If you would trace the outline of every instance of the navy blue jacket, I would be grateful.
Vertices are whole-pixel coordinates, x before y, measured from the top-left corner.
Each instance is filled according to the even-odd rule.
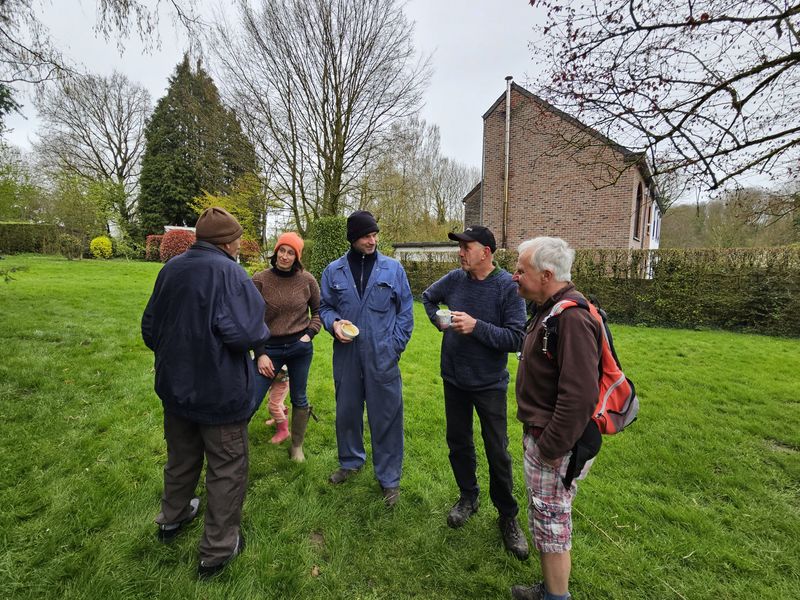
[[[376,261],[361,297],[358,292],[346,255],[330,263],[323,272],[321,286],[320,316],[324,327],[333,335],[333,323],[340,319],[349,320],[359,328],[360,332],[354,343],[342,344],[334,339],[333,361],[335,382],[345,375],[350,354],[359,354],[364,376],[375,380],[390,381],[398,378],[400,374],[398,363],[413,332],[413,298],[405,271],[399,261],[376,252]]]
[[[270,333],[264,322],[265,303],[246,271],[221,249],[206,242],[197,242],[186,252],[169,260],[158,275],[153,292],[142,317],[141,329],[144,342],[155,354],[155,390],[162,401],[165,412],[197,423],[210,425],[232,423],[249,419],[257,407],[253,391],[255,371],[248,351],[265,342]]]

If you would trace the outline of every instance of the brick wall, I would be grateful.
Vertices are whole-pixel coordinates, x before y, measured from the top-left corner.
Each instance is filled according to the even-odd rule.
[[[507,248],[515,249],[522,240],[541,235],[560,236],[577,248],[648,248],[647,224],[639,224],[639,239],[634,239],[633,224],[637,187],[644,181],[638,168],[626,168],[625,155],[589,133],[572,120],[538,102],[532,94],[514,84],[512,88],[508,205]],[[505,99],[504,95],[484,117],[484,175],[480,203],[469,198],[466,214],[472,204],[481,210],[480,222],[494,231],[498,244],[502,246],[504,181]],[[652,213],[649,205],[650,199],[645,185],[640,219],[646,220]]]
[[[464,225],[465,229],[468,225],[481,224],[481,208],[480,204],[481,194],[481,185],[480,183],[467,194],[463,200],[464,204]]]

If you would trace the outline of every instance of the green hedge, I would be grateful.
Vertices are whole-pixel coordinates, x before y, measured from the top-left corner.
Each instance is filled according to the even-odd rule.
[[[346,218],[342,216],[320,217],[311,224],[308,238],[303,255],[303,262],[305,266],[315,277],[319,281],[325,268],[329,263],[343,255],[350,247],[346,237],[347,231]]]
[[[572,276],[582,291],[596,295],[605,306],[612,320],[625,323],[688,328],[718,328],[774,335],[800,336],[800,249],[785,247],[752,249],[673,249],[653,251],[648,265],[648,252],[608,253],[600,261],[598,252],[583,251]],[[653,277],[641,278],[638,273],[648,273]]]
[[[429,254],[425,260],[419,261],[402,260],[409,282],[412,292],[415,298],[419,298],[424,290],[433,283],[450,271],[459,267],[459,261],[456,255],[449,257],[445,257]]]
[[[594,250],[577,250],[572,276],[579,290],[596,297],[614,322],[686,328],[717,328],[773,335],[800,336],[800,248],[795,247],[747,249],[672,249],[652,251]],[[403,261],[413,292],[418,297],[427,286],[458,265],[456,261],[430,257],[424,261]],[[507,270],[512,271],[517,258],[509,252],[495,257]]]
[[[56,225],[29,223],[16,223],[0,222],[0,253],[10,254],[15,253],[59,253],[59,229]]]

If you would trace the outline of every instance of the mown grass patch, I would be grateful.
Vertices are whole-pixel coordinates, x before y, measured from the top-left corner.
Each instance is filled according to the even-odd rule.
[[[160,264],[116,261],[71,261],[39,256],[15,256],[7,266],[23,266],[8,284],[0,282],[0,507],[0,598],[507,598],[509,585],[540,578],[536,560],[520,563],[503,551],[488,493],[487,469],[478,438],[482,510],[460,531],[447,528],[444,517],[457,495],[447,457],[441,384],[438,374],[439,335],[416,306],[417,327],[402,361],[406,417],[406,458],[400,503],[394,512],[386,511],[370,466],[344,486],[329,486],[325,478],[336,466],[330,336],[317,337],[308,393],[321,422],[309,424],[305,465],[289,462],[285,447],[270,446],[264,408],[251,424],[251,470],[244,525],[249,547],[217,581],[200,584],[194,580],[201,523],[198,519],[170,548],[159,545],[154,536],[164,456],[160,404],[152,390],[152,356],[139,339],[139,320]],[[613,326],[618,351],[642,398],[641,420],[621,436],[605,439],[604,448],[576,501],[572,594],[577,598],[631,599],[796,597],[800,575],[800,371],[800,341],[730,333]],[[521,465],[521,435],[509,393],[510,448],[514,459],[517,499],[524,505]]]

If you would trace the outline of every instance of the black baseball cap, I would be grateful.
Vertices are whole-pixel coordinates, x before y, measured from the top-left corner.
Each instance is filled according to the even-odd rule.
[[[484,246],[489,247],[493,254],[496,250],[496,243],[495,238],[491,230],[485,226],[475,225],[471,225],[465,229],[464,233],[456,233],[452,232],[448,234],[448,238],[455,241],[460,241],[467,242],[474,241],[478,242]]]

